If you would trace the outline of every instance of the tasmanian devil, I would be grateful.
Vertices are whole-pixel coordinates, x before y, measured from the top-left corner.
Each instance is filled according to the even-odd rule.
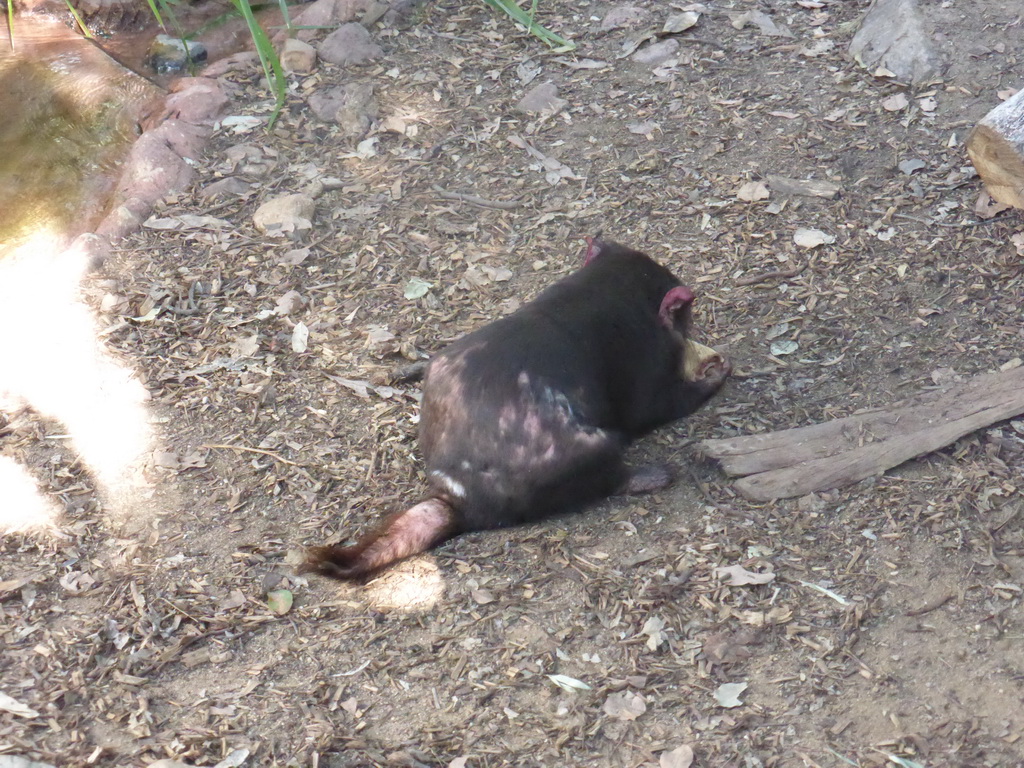
[[[672,481],[667,466],[627,467],[622,455],[630,441],[664,424],[693,413],[722,386],[732,368],[722,355],[689,339],[694,292],[647,255],[609,241],[590,239],[584,266],[511,315],[483,327],[453,343],[431,360],[425,374],[419,440],[433,494],[408,510],[393,516],[352,546],[320,546],[309,549],[304,569],[343,579],[360,579],[398,560],[426,550],[460,533],[505,527],[580,508],[613,493],[652,491]]]

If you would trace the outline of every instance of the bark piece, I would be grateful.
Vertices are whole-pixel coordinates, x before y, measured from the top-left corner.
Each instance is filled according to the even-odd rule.
[[[719,460],[726,474],[746,476],[736,482],[735,487],[745,497],[757,501],[800,496],[816,491],[842,487],[876,474],[915,457],[941,448],[978,429],[1024,412],[1024,366],[1007,371],[982,375],[938,393],[928,393],[899,404],[816,425],[744,437],[703,441],[699,448],[705,456]]]
[[[969,156],[991,197],[1001,203],[1024,209],[1024,87],[1014,95],[991,110],[977,125],[968,138],[967,147]]]

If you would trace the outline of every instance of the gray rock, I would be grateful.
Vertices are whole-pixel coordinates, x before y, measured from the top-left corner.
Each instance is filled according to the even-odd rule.
[[[528,91],[515,107],[516,111],[527,113],[540,113],[545,112],[556,113],[568,105],[567,101],[558,97],[558,88],[554,83],[546,82],[538,85]]]
[[[318,49],[318,53],[321,59],[330,63],[341,65],[364,65],[378,58],[383,55],[383,49],[373,41],[368,31],[360,24],[353,22],[341,26],[322,41]]]
[[[353,138],[360,138],[369,130],[377,116],[378,108],[375,98],[372,84],[365,82],[353,82],[345,85],[342,103],[335,112],[334,119],[338,124],[345,136]]]
[[[394,0],[391,4],[390,8],[384,15],[383,20],[385,24],[401,30],[410,28],[422,17],[426,0]]]
[[[308,104],[311,110],[318,119],[325,122],[332,122],[335,114],[344,101],[344,86],[338,86],[325,89],[317,90],[308,97]]]
[[[874,0],[861,22],[861,26],[851,42],[848,52],[860,65],[870,70],[882,67],[892,72],[902,82],[917,84],[930,80],[941,74],[943,67],[942,58],[926,34],[916,0]]]
[[[309,98],[310,109],[320,119],[326,122],[337,122],[346,137],[360,138],[369,130],[378,114],[378,106],[375,98],[372,84],[365,81],[357,81],[315,92]]]
[[[657,67],[673,57],[681,45],[675,38],[668,38],[657,42],[643,48],[634,53],[632,57],[633,61],[653,67]]]
[[[208,54],[205,46],[201,43],[193,41],[186,41],[164,34],[160,34],[155,39],[144,62],[158,74],[177,74],[185,71],[191,65],[197,65],[205,62]]]

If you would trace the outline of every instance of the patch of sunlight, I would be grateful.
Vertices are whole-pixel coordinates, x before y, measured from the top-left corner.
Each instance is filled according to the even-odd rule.
[[[431,610],[438,604],[445,594],[445,581],[433,557],[421,556],[399,562],[378,577],[366,584],[362,591],[362,597],[369,606],[379,611],[409,613],[421,613]]]
[[[0,455],[0,534],[11,533],[53,532],[59,513],[58,507],[42,494],[35,481],[25,468],[6,456]]]
[[[143,458],[151,452],[152,438],[145,405],[149,395],[130,370],[111,356],[99,343],[97,323],[89,307],[79,298],[79,286],[88,265],[88,255],[75,247],[64,249],[60,238],[42,231],[17,248],[0,255],[0,400],[25,405],[63,425],[75,450],[96,481],[110,511],[137,495]],[[15,512],[13,516],[21,520],[33,506],[25,501],[25,514]],[[6,492],[6,475],[0,482]]]

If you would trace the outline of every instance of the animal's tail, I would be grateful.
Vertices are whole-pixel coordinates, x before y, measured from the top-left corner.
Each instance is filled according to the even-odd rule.
[[[299,571],[316,573],[343,580],[356,580],[364,578],[399,560],[430,549],[458,533],[455,511],[451,505],[439,498],[431,498],[389,518],[379,527],[352,546],[329,545],[312,547],[307,550],[307,559]]]

